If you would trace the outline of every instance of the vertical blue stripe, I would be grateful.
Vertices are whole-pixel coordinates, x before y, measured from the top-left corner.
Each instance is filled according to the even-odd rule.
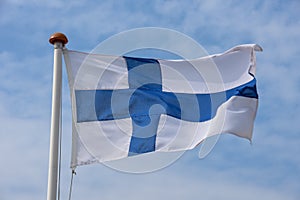
[[[155,151],[155,145],[157,129],[160,113],[157,113],[157,115],[149,115],[149,110],[153,105],[158,104],[157,100],[157,96],[151,94],[152,91],[162,91],[162,79],[160,66],[157,60],[153,59],[135,58],[128,57],[124,57],[126,61],[128,70],[128,80],[129,88],[136,89],[132,95],[130,99],[129,107],[129,111],[132,119],[133,131],[129,149],[129,155],[131,155],[148,152]]]
[[[129,88],[134,89],[140,88],[141,89],[162,90],[162,79],[160,66],[158,61],[154,59],[137,58],[125,57],[124,57],[126,61],[127,65],[128,73],[128,80]]]

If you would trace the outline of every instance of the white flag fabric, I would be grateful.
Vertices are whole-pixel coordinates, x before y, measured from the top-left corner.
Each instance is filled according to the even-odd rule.
[[[98,162],[110,161],[151,152],[163,152],[182,151],[194,148],[206,138],[217,134],[230,133],[251,140],[254,121],[258,103],[258,96],[256,88],[255,69],[256,65],[255,52],[263,50],[258,45],[250,44],[237,46],[223,53],[191,60],[167,60],[121,56],[113,56],[83,53],[64,49],[64,53],[71,93],[73,118],[72,167]]]

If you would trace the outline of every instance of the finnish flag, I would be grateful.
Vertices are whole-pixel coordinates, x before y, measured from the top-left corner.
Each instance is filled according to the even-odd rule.
[[[229,133],[251,140],[253,128],[258,102],[258,96],[256,87],[255,70],[256,63],[255,56],[255,51],[261,51],[260,46],[253,44],[237,46],[223,53],[191,60],[167,60],[91,54],[64,49],[64,55],[67,69],[72,101],[73,125],[72,160],[71,167],[98,162],[110,161],[151,152],[167,152],[182,151],[192,149],[208,137],[224,133]]]

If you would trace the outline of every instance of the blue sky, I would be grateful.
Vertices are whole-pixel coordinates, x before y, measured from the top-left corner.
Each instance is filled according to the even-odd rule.
[[[257,75],[260,98],[258,113],[256,119],[252,145],[247,141],[231,135],[223,135],[211,153],[203,159],[198,159],[199,148],[187,152],[172,165],[157,172],[138,175],[122,173],[99,164],[79,167],[74,182],[73,199],[157,199],[269,199],[276,200],[282,199],[291,200],[300,198],[300,80],[299,62],[300,26],[299,1],[270,1],[223,1],[219,0],[205,1],[98,1],[76,0],[68,2],[57,0],[46,1],[30,0],[26,1],[16,0],[0,1],[0,119],[1,123],[0,130],[0,199],[20,199],[29,200],[46,198],[47,181],[53,55],[53,47],[48,42],[50,35],[58,31],[65,33],[69,39],[68,48],[83,51],[90,51],[100,42],[117,33],[134,28],[147,27],[160,27],[173,29],[189,36],[198,42],[211,54],[220,53],[238,44],[249,43],[258,43],[264,48],[264,53],[257,53]],[[69,167],[71,151],[71,115],[69,94],[65,70],[64,72],[63,91],[63,143],[61,195],[62,199],[67,198],[71,173]]]

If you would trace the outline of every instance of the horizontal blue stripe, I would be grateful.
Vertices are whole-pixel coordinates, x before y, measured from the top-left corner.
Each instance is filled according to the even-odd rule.
[[[100,121],[129,118],[131,117],[138,125],[143,126],[149,124],[150,120],[149,109],[154,105],[159,105],[164,109],[153,110],[151,115],[167,114],[178,119],[194,122],[200,122],[212,119],[214,117],[218,107],[223,103],[233,96],[242,96],[250,98],[258,98],[256,87],[256,80],[254,79],[251,81],[238,87],[222,92],[210,94],[190,94],[178,93],[164,92],[157,90],[151,90],[142,88],[134,89],[106,90],[77,90],[75,91],[77,111],[77,122]],[[182,105],[191,105],[181,108],[180,106]],[[198,109],[199,113],[196,112]]]

